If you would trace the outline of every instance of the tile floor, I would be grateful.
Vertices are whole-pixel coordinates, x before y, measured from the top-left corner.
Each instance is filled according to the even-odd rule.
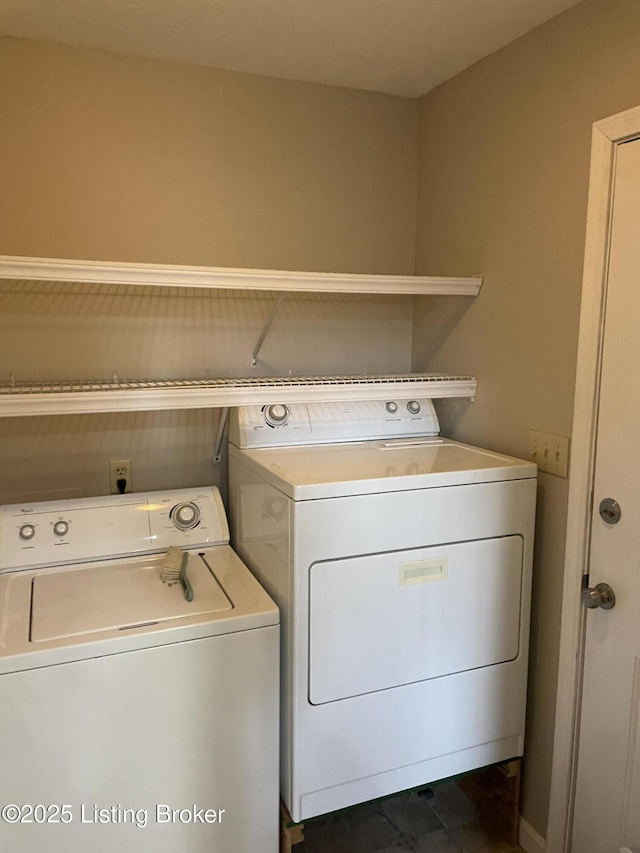
[[[510,853],[521,849],[512,847],[493,835],[476,820],[475,807],[454,782],[446,782],[420,793],[405,794],[376,803],[366,804],[347,811],[304,823],[304,842],[293,846],[293,853],[402,853],[407,850],[413,853]]]

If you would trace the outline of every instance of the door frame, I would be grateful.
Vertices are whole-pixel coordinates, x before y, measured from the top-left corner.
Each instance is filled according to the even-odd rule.
[[[640,136],[640,106],[597,122],[593,125],[584,263],[573,424],[562,606],[555,730],[550,793],[550,806],[546,837],[546,853],[569,853],[571,844],[577,761],[578,734],[582,697],[582,676],[586,620],[580,597],[582,578],[587,566],[591,528],[591,514],[602,351],[609,258],[613,187],[617,149],[618,145]]]

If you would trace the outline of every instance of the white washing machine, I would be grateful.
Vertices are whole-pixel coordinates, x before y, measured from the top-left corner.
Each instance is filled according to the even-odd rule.
[[[295,822],[522,755],[523,749],[536,474],[535,464],[440,438],[432,401],[423,400],[249,407],[234,412],[230,436],[230,513],[234,546],[282,609],[282,731],[281,792]]]
[[[199,489],[0,507],[0,851],[28,853],[138,853],[141,849],[163,853],[234,853],[278,850],[278,693],[279,615],[276,607],[228,544],[228,526],[217,489]],[[187,551],[186,575],[194,597],[189,601],[182,585],[162,582],[161,565],[169,544]]]

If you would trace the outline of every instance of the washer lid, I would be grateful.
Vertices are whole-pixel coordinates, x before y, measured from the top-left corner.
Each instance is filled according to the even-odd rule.
[[[266,448],[242,451],[230,445],[230,457],[240,459],[294,500],[306,500],[500,481],[536,477],[536,467],[534,463],[441,438],[424,438],[295,447]]]
[[[188,602],[179,583],[169,585],[160,579],[162,561],[122,563],[116,566],[103,564],[93,567],[37,574],[32,581],[31,624],[30,636],[31,642],[38,643],[104,632],[123,631],[137,627],[165,624],[187,617],[196,617],[232,610],[233,606],[206,564],[198,555],[190,554],[187,569],[187,575],[194,592],[193,600]]]

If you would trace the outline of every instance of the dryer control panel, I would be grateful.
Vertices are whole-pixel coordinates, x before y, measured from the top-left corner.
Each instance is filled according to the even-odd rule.
[[[398,438],[433,436],[439,434],[439,423],[432,400],[428,398],[417,398],[412,400],[397,399],[345,402],[270,404],[262,406],[245,406],[232,410],[230,424],[230,442],[242,449],[270,446],[285,446]]]
[[[229,543],[229,534],[225,511],[217,487],[137,494],[116,495],[94,498],[0,506],[0,571],[12,571],[164,551],[171,545],[183,548],[194,548]]]

